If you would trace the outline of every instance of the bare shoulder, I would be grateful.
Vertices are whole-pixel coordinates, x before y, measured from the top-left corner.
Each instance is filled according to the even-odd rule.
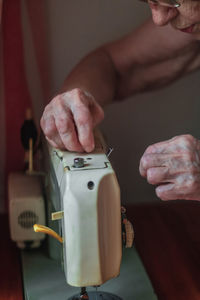
[[[175,30],[169,25],[163,27],[159,27],[153,24],[152,20],[148,20],[138,28],[126,36],[117,41],[111,43],[105,46],[104,47],[112,61],[118,78],[118,89],[116,94],[119,99],[123,99],[128,95],[160,88],[169,84],[175,80],[199,68],[200,68],[200,42],[194,39],[191,35]]]
[[[200,48],[200,41],[196,40],[188,34],[180,32],[174,29],[169,25],[162,27],[156,26],[150,19],[124,37],[105,46],[106,51],[108,51],[118,69],[122,71],[126,71],[128,67],[128,69],[133,65],[142,63],[143,64],[149,64],[155,63],[184,55],[184,54],[189,52],[194,53],[198,56],[198,51]]]

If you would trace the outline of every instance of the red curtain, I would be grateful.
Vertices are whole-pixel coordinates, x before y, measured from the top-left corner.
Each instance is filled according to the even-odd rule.
[[[1,25],[1,21],[2,9],[2,1],[4,0],[0,0],[0,23]]]
[[[49,97],[49,90],[50,83],[49,74],[48,43],[47,38],[46,5],[45,1],[27,0],[29,1],[15,0],[4,0],[3,5],[1,22],[3,50],[3,68],[5,120],[5,145],[3,145],[6,154],[5,161],[5,191],[7,191],[7,181],[9,173],[23,170],[24,166],[24,152],[20,140],[20,129],[25,117],[26,108],[32,108],[34,114],[33,108],[37,109],[37,122],[39,109],[46,102]],[[30,72],[32,66],[37,72],[36,76],[39,81],[38,86],[31,86],[30,83],[34,79]],[[39,97],[31,98],[29,90],[34,92],[37,87],[41,92]],[[29,25],[22,23],[22,11]],[[30,59],[25,61],[25,51]],[[30,54],[29,50],[33,46]],[[7,199],[6,206],[7,208]]]
[[[7,180],[9,172],[14,171],[18,171],[23,169],[24,152],[20,142],[20,128],[24,120],[26,108],[31,107],[31,101],[28,89],[25,72],[24,57],[22,33],[21,18],[20,0],[4,0],[3,5],[2,23],[3,41],[3,64],[4,86],[5,111],[6,129],[6,150],[5,177],[6,191],[7,189]]]

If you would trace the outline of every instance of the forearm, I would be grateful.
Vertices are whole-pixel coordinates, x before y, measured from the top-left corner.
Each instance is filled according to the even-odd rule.
[[[200,43],[183,34],[177,32],[169,26],[165,28],[158,28],[150,20],[125,37],[102,47],[89,55],[78,64],[67,78],[62,89],[63,92],[71,90],[75,88],[79,88],[92,94],[100,105],[104,105],[115,99],[123,99],[130,95],[146,91],[157,89],[167,85],[186,74],[200,67]]]
[[[158,28],[154,26],[150,20],[143,25],[124,38],[109,44],[105,45],[87,56],[75,67],[66,79],[60,93],[47,105],[41,119],[41,125],[46,137],[53,147],[75,151],[84,151],[91,152],[94,148],[94,142],[93,131],[94,127],[102,121],[104,116],[102,107],[108,103],[116,99],[124,99],[129,95],[161,87],[168,84],[182,75],[197,69],[200,65],[200,42],[196,43],[189,37],[185,35],[180,35],[174,30],[168,27],[164,28]]]
[[[110,56],[104,48],[100,48],[83,59],[72,71],[66,79],[60,92],[66,92],[78,88],[91,94],[100,105],[103,106],[113,101],[114,97],[115,99],[117,80],[117,74],[111,58]]]

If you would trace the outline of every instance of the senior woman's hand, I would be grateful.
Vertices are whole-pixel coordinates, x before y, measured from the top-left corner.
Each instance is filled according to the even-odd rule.
[[[56,148],[62,149],[66,149],[70,151],[82,152],[84,151],[89,152],[93,150],[95,145],[94,144],[93,130],[96,125],[101,122],[104,116],[104,112],[100,106],[95,100],[92,95],[80,89],[73,89],[73,90],[66,92],[55,97],[46,107],[43,113],[40,124],[46,138],[51,145]]]
[[[200,200],[200,141],[189,135],[180,135],[169,140],[152,145],[147,148],[142,157],[140,163],[140,174],[144,177],[146,177],[149,183],[157,186],[156,191],[157,196],[163,200],[173,200],[177,199],[194,200]]]

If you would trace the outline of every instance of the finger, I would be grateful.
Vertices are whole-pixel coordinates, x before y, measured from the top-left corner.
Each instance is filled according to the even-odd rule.
[[[156,143],[147,147],[147,149],[146,149],[144,154],[149,154],[158,153],[156,154],[162,153],[166,153],[164,152],[169,151],[169,147],[171,140],[172,139],[164,141],[157,143]]]
[[[59,116],[56,114],[55,124],[61,140],[64,145],[64,149],[65,148],[70,151],[82,152],[83,151],[83,147],[81,145],[78,140],[77,134],[72,117],[69,112],[67,113],[63,111],[62,111]]]
[[[64,145],[64,148],[70,151],[82,152],[84,150],[83,149],[78,140],[76,129],[75,129],[73,117],[71,112],[67,105],[66,105],[64,101],[61,101],[63,97],[58,97],[54,99],[53,105],[53,109],[52,109],[56,127],[59,134],[59,136],[61,140]]]
[[[149,154],[152,153],[158,153],[156,154],[163,153],[170,153],[174,151],[176,151],[177,147],[180,142],[182,136],[176,136],[172,138],[164,141],[159,142],[149,146],[146,150],[145,153]]]
[[[144,154],[141,159],[140,162],[139,170],[141,175],[144,177],[148,176],[147,175],[147,170],[150,168],[158,167],[162,167],[166,166],[166,162],[169,161],[169,155],[158,154],[154,154],[150,153],[152,154]]]
[[[173,180],[175,182],[168,184],[165,185],[161,185],[155,189],[158,196],[159,197],[163,200],[174,200],[178,199],[193,200],[198,200],[199,198],[199,175],[192,175],[189,173],[184,174],[180,175]]]
[[[82,103],[86,104],[86,105],[89,109],[90,113],[92,117],[93,123],[93,127],[94,127],[100,123],[103,120],[104,116],[104,112],[102,108],[91,94],[85,91],[80,91],[79,94],[80,98],[82,102]]]
[[[94,149],[95,145],[93,131],[93,127],[94,129],[91,113],[88,107],[84,105],[81,105],[83,106],[76,110],[74,110],[74,119],[78,134],[79,141],[81,145],[86,152],[90,152]]]
[[[93,123],[93,127],[94,127],[100,123],[104,118],[104,112],[100,105],[99,106],[96,102],[94,106],[93,104],[91,107],[91,112]]]
[[[45,137],[46,139],[51,146],[55,148],[58,148],[58,146],[54,141],[50,139],[46,136]]]
[[[175,184],[173,183],[168,183],[170,184],[161,185],[156,188],[156,193],[158,197],[162,200],[173,200],[180,199],[177,194],[175,188]]]
[[[62,142],[62,141],[57,130],[54,117],[51,115],[47,116],[49,117],[44,118],[44,117],[42,118],[40,123],[46,138],[51,145],[56,148],[63,149],[65,148],[63,143]]]
[[[155,185],[167,182],[169,182],[171,179],[169,175],[169,171],[168,168],[164,167],[157,167],[155,168],[151,168],[147,170],[147,181],[151,184]]]

